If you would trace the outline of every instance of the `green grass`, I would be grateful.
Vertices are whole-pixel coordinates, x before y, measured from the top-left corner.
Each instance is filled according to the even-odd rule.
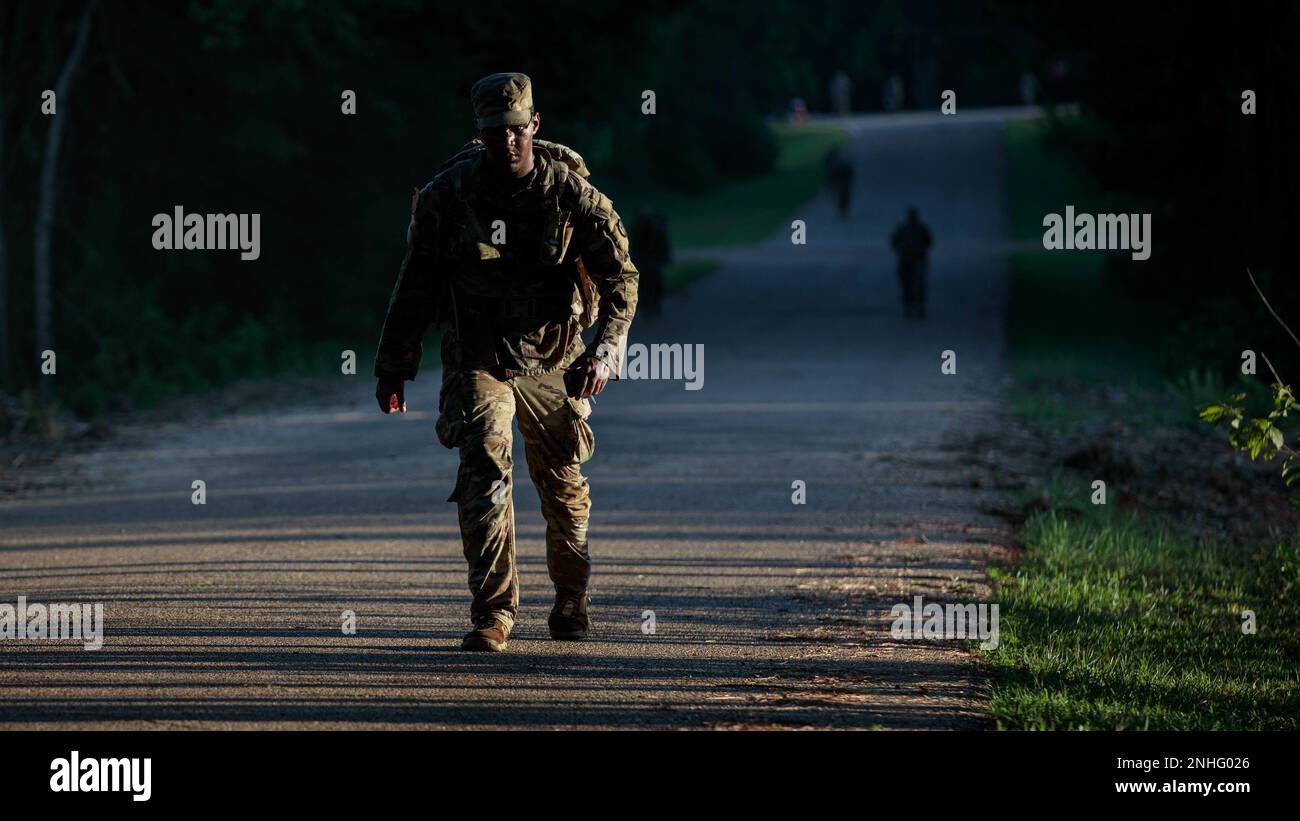
[[[711,260],[687,260],[670,263],[664,271],[664,291],[671,292],[683,288],[713,272],[718,266],[718,262]]]
[[[1005,125],[1004,138],[1007,161],[1006,174],[1008,217],[1013,239],[1025,241],[1041,241],[1044,230],[1042,220],[1047,213],[1063,213],[1066,205],[1073,205],[1077,211],[1105,211],[1105,198],[1081,167],[1062,154],[1048,149],[1049,125],[1045,119],[1011,121]]]
[[[1198,540],[1167,525],[1134,519],[1088,503],[1086,511],[1041,513],[1029,522],[1025,536],[1028,552],[1015,567],[991,568],[1000,604],[1000,647],[984,654],[994,668],[991,711],[1001,729],[1300,729],[1300,604],[1300,553],[1295,542],[1281,543],[1250,552]],[[1255,611],[1257,634],[1242,634],[1242,610]]]
[[[1142,311],[1112,292],[1102,273],[1102,257],[1077,254],[1055,256],[1050,252],[1016,254],[1011,257],[1011,291],[1008,336],[1014,375],[1028,381],[1051,380],[1067,377],[1092,383],[1111,382],[1135,375],[1157,380],[1160,374],[1155,353],[1141,343],[1146,327]]]
[[[1204,374],[1184,374],[1172,380],[1164,373],[1161,307],[1132,300],[1119,291],[1119,286],[1104,275],[1102,258],[1073,254],[1055,256],[1050,252],[1014,254],[1010,261],[1011,284],[1007,328],[1010,366],[1017,385],[1011,396],[1012,411],[1024,420],[1043,424],[1085,419],[1095,411],[1070,398],[1080,388],[1105,386],[1122,391],[1127,398],[1123,409],[1129,421],[1135,424],[1193,423],[1197,415],[1186,397],[1207,401],[1222,394],[1223,384]]]
[[[673,247],[677,249],[745,245],[763,240],[779,227],[799,206],[813,197],[824,185],[824,163],[826,152],[847,142],[847,133],[835,126],[819,124],[792,125],[780,124],[773,127],[777,138],[778,154],[775,168],[771,173],[751,179],[727,181],[702,194],[685,194],[661,190],[634,189],[613,183],[599,187],[612,198],[621,215],[629,225],[639,210],[650,207],[663,211],[667,215]]]

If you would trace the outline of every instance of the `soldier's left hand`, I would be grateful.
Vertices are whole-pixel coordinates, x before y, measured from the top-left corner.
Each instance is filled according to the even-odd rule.
[[[570,370],[579,371],[582,379],[579,397],[584,398],[599,395],[605,388],[609,380],[609,368],[603,361],[590,356],[584,356],[570,366]]]
[[[397,379],[379,378],[376,389],[376,397],[381,411],[387,414],[397,412],[406,413],[407,409],[404,397],[404,387],[403,380]]]

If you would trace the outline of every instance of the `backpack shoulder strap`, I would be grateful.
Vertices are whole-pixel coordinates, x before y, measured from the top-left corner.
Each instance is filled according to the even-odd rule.
[[[589,177],[590,173],[581,155],[571,148],[562,144],[543,140],[533,140],[534,150],[544,154],[559,166],[563,167],[583,178]]]

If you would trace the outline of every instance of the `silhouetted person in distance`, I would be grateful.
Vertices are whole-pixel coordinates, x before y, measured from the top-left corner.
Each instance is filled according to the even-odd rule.
[[[850,205],[854,171],[852,163],[838,150],[833,150],[827,157],[826,166],[827,180],[832,189],[841,219],[847,218]]]
[[[664,288],[664,270],[671,261],[671,247],[664,214],[651,209],[643,209],[638,214],[632,225],[630,240],[631,246],[635,251],[640,277],[639,304],[652,316],[662,315],[662,299]]]
[[[848,116],[851,112],[852,81],[846,72],[841,70],[836,72],[830,85],[830,94],[835,112],[841,116]]]
[[[882,105],[885,111],[894,112],[902,109],[905,98],[904,82],[897,72],[892,72],[882,84]]]
[[[928,253],[933,243],[931,232],[920,219],[916,209],[909,206],[906,218],[892,233],[890,243],[898,256],[898,264],[905,317],[910,318],[924,319],[926,314],[926,279],[928,264]]]
[[[1028,106],[1032,106],[1036,103],[1039,92],[1039,83],[1038,79],[1034,73],[1030,71],[1026,71],[1022,73],[1019,83],[1019,93],[1023,105]]]

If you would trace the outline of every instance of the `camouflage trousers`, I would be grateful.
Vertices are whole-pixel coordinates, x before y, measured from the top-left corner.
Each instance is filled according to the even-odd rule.
[[[448,500],[456,502],[472,600],[471,620],[494,613],[513,626],[519,603],[512,474],[512,421],[517,415],[530,477],[539,494],[546,527],[546,558],[550,577],[556,587],[585,592],[591,571],[586,532],[590,510],[589,485],[579,468],[594,452],[594,435],[587,421],[592,409],[588,400],[567,397],[561,370],[545,375],[500,379],[485,370],[450,370],[445,373],[439,399],[438,438],[445,447],[459,449],[460,463],[455,488]]]

